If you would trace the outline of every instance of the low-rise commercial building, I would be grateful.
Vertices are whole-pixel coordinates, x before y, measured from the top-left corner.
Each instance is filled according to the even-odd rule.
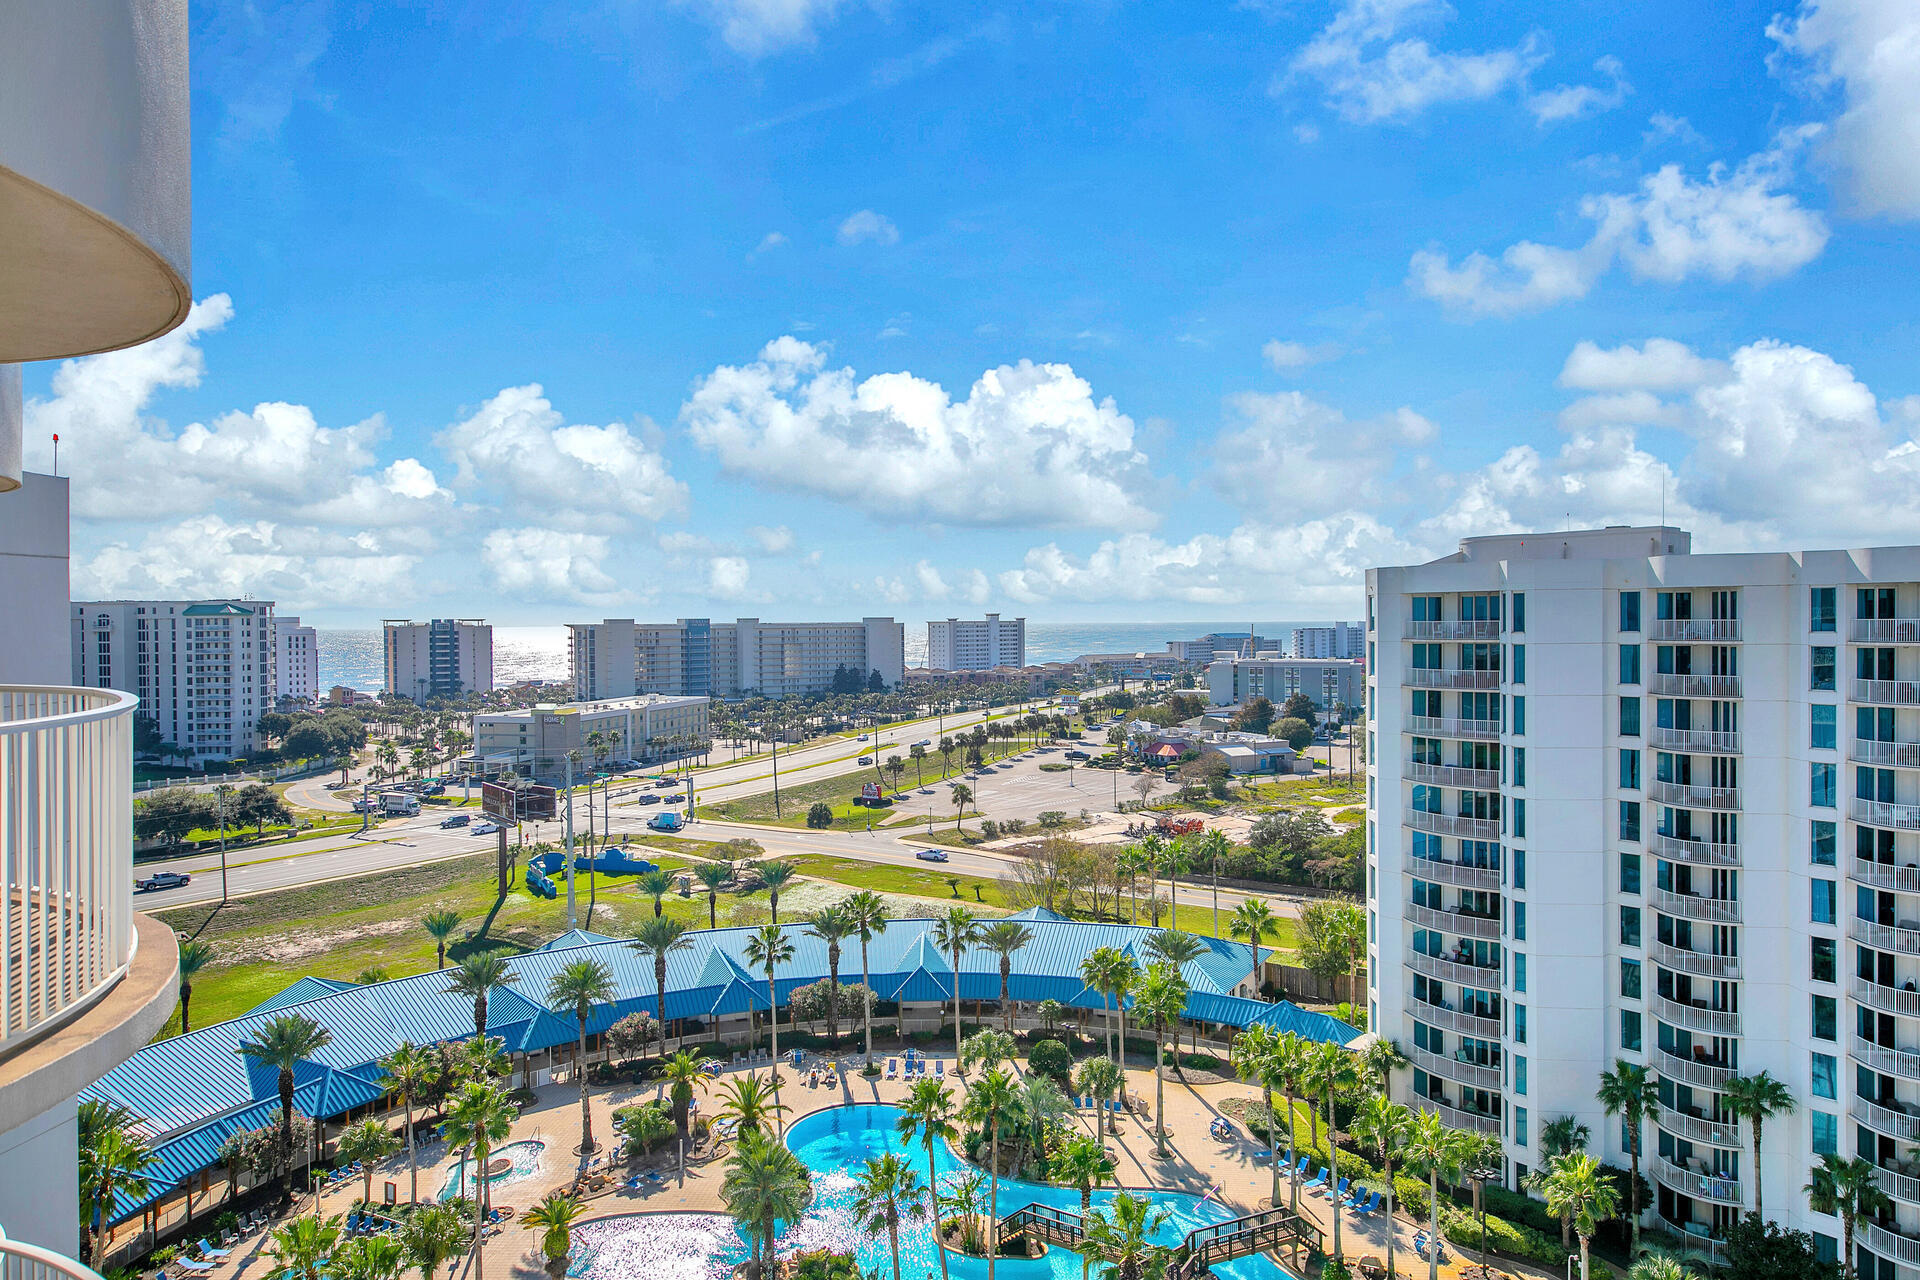
[[[424,622],[388,620],[383,623],[383,647],[386,693],[421,703],[438,698],[457,698],[468,694],[491,692],[494,687],[492,626],[479,619],[441,619]]]
[[[710,740],[708,697],[648,694],[630,697],[479,714],[472,717],[472,746],[467,765],[487,774],[508,770],[546,782],[562,777],[568,755],[578,752],[583,763],[630,758],[646,762],[692,754]]]
[[[749,617],[722,624],[703,618],[684,618],[671,623],[650,624],[624,618],[569,625],[569,660],[574,696],[583,699],[621,698],[650,693],[677,696],[736,697],[748,694],[781,697],[832,691],[837,680],[867,688],[876,682],[891,689],[904,679],[904,625],[885,616],[852,623],[765,623]]]
[[[937,671],[970,671],[1003,667],[1018,668],[1024,666],[1025,618],[1002,620],[998,613],[990,613],[980,620],[947,619],[927,622],[927,667]]]

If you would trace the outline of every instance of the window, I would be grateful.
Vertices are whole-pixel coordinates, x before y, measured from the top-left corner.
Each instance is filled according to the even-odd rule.
[[[1512,785],[1523,788],[1526,784],[1526,752],[1524,747],[1515,747],[1512,754]]]
[[[1619,702],[1619,736],[1638,737],[1641,733],[1641,699],[1637,697],[1620,697]]]
[[[1818,749],[1835,749],[1837,741],[1837,708],[1831,704],[1813,704],[1810,709],[1810,747]]]
[[[1811,938],[1810,976],[1816,981],[1829,982],[1837,982],[1837,940],[1828,938]]]
[[[1526,803],[1525,799],[1516,798],[1512,800],[1510,811],[1512,815],[1512,835],[1516,838],[1526,838]]]
[[[1525,1044],[1527,1040],[1527,1026],[1526,1005],[1516,1004],[1512,1006],[1514,1017],[1514,1039],[1516,1043]]]
[[[1815,807],[1835,808],[1836,804],[1836,766],[1832,763],[1811,763],[1810,768],[1810,777],[1811,787],[1810,804]]]
[[[1526,734],[1525,697],[1517,695],[1512,698],[1512,733],[1517,736]]]
[[[1517,644],[1512,647],[1513,658],[1512,683],[1522,684],[1526,683],[1526,651],[1524,645]]]
[[[1620,598],[1620,631],[1638,633],[1641,629],[1641,598],[1639,592],[1622,592]]]
[[[1809,1111],[1812,1152],[1816,1155],[1838,1154],[1837,1137],[1837,1119],[1835,1115],[1815,1110]]]
[[[1636,644],[1621,646],[1619,657],[1619,682],[1623,685],[1637,685],[1642,682],[1641,667],[1641,647]]]
[[[1527,1109],[1522,1106],[1516,1106],[1513,1110],[1513,1130],[1515,1144],[1523,1147],[1529,1144],[1528,1131],[1528,1118]]]
[[[1812,1034],[1814,1038],[1832,1041],[1837,1040],[1837,997],[1815,995],[1811,997],[1812,1007]]]
[[[1526,851],[1522,849],[1511,850],[1512,880],[1513,888],[1525,890],[1526,886]]]
[[[1525,1096],[1527,1092],[1527,1058],[1523,1055],[1516,1054],[1512,1056],[1513,1072],[1512,1076],[1514,1093],[1519,1096]]]
[[[1810,859],[1815,865],[1836,866],[1837,824],[1829,821],[1813,821],[1811,825]]]
[[[1620,839],[1630,841],[1639,841],[1641,837],[1641,805],[1635,801],[1619,801],[1619,827]]]
[[[1525,593],[1515,591],[1512,595],[1512,630],[1523,633],[1526,629]]]
[[[1642,1015],[1637,1011],[1623,1010],[1620,1015],[1621,1029],[1621,1049],[1629,1051],[1640,1051],[1642,1047]]]
[[[1833,924],[1837,922],[1836,907],[1837,897],[1835,880],[1814,879],[1809,882],[1811,886],[1811,921],[1816,924]]]
[[[1810,598],[1811,630],[1817,632],[1836,632],[1836,587],[1816,587],[1811,589]]]
[[[1624,852],[1619,854],[1620,891],[1624,894],[1639,894],[1641,890],[1641,859],[1639,855]]]
[[[1811,1090],[1814,1097],[1837,1100],[1837,1059],[1833,1056],[1814,1052],[1811,1056]]]
[[[1513,952],[1512,956],[1513,990],[1517,993],[1524,993],[1526,989],[1526,954],[1521,952]]]
[[[1526,937],[1526,903],[1522,901],[1517,901],[1512,904],[1513,936],[1516,941],[1524,941]]]
[[[1642,968],[1640,962],[1634,960],[1622,959],[1620,963],[1620,993],[1623,998],[1639,999],[1642,995]]]
[[[1831,646],[1816,646],[1811,649],[1811,662],[1810,689],[1817,691],[1834,691],[1836,687],[1836,648]]]
[[[1639,908],[1623,906],[1620,909],[1620,940],[1622,945],[1637,947],[1641,945],[1641,913]]]
[[[1620,749],[1619,754],[1619,785],[1621,789],[1638,790],[1641,786],[1641,752],[1635,749]]]

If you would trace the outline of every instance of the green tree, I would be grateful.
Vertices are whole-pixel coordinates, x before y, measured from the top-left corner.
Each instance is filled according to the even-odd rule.
[[[779,921],[779,897],[783,889],[797,877],[798,871],[794,864],[778,861],[758,863],[757,870],[760,879],[768,894],[772,921],[776,926]]]
[[[916,1172],[897,1154],[889,1152],[877,1158],[869,1159],[858,1177],[852,1211],[855,1221],[870,1238],[885,1232],[888,1236],[895,1280],[901,1280],[899,1229],[902,1217],[917,1218],[926,1214]]]
[[[1077,1135],[1068,1139],[1053,1153],[1049,1163],[1049,1173],[1055,1182],[1077,1188],[1080,1193],[1081,1214],[1083,1219],[1090,1214],[1092,1188],[1113,1181],[1117,1170],[1114,1160],[1099,1140]],[[1088,1270],[1088,1256],[1082,1254],[1083,1280]]]
[[[1265,734],[1271,726],[1277,714],[1273,703],[1264,696],[1255,696],[1244,703],[1234,714],[1231,722],[1234,729],[1244,732]]]
[[[276,1071],[281,1113],[280,1169],[282,1177],[281,1205],[292,1200],[293,1128],[293,1106],[296,1068],[302,1060],[309,1059],[332,1043],[331,1033],[302,1014],[286,1013],[272,1018],[258,1029],[254,1039],[241,1041],[235,1051],[262,1066]]]
[[[1297,951],[1300,963],[1322,981],[1330,983],[1342,973],[1351,973],[1355,955],[1365,956],[1365,912],[1359,904],[1341,899],[1317,899],[1302,908],[1297,924]]]
[[[679,1151],[680,1181],[684,1185],[686,1147],[690,1134],[690,1105],[696,1088],[703,1090],[713,1077],[700,1057],[682,1048],[662,1065],[662,1077],[666,1082],[673,1107]]]
[[[672,888],[672,875],[663,869],[656,869],[642,873],[636,878],[636,886],[641,894],[652,899],[653,913],[656,918],[663,915],[663,900]]]
[[[1387,1199],[1385,1219],[1390,1225],[1394,1219],[1394,1194],[1393,1171],[1394,1155],[1412,1128],[1413,1116],[1409,1109],[1393,1102],[1384,1093],[1369,1095],[1362,1103],[1349,1126],[1355,1140],[1373,1145],[1380,1157]],[[1386,1268],[1389,1278],[1395,1274],[1395,1232],[1390,1229],[1386,1231]]]
[[[467,1240],[467,1233],[456,1212],[448,1206],[436,1204],[417,1209],[404,1220],[400,1238],[404,1254],[409,1263],[419,1269],[422,1280],[434,1280],[438,1267],[461,1252]]]
[[[1313,737],[1313,728],[1309,720],[1293,717],[1279,719],[1270,729],[1271,736],[1286,742],[1296,752],[1303,752],[1311,745]]]
[[[953,782],[949,784],[951,802],[956,806],[956,833],[960,830],[961,822],[967,804],[973,801],[974,796],[971,787],[961,782]]]
[[[955,906],[948,909],[946,915],[936,920],[931,936],[935,946],[949,955],[952,969],[953,999],[954,1003],[956,1066],[961,1064],[962,1012],[961,1007],[961,970],[962,954],[967,947],[977,945],[981,939],[981,924],[962,907]]]
[[[596,1005],[612,1003],[616,995],[616,985],[610,968],[597,960],[581,959],[569,963],[551,977],[547,994],[548,1006],[556,1010],[569,1010],[575,1015],[577,1028],[578,1070],[582,1139],[578,1148],[583,1172],[588,1158],[597,1147],[592,1132],[587,1069],[587,1023]]]
[[[549,1273],[558,1276],[565,1273],[571,1250],[571,1226],[586,1210],[580,1199],[557,1189],[550,1192],[528,1210],[523,1219],[526,1225],[542,1230],[542,1249]]]
[[[255,824],[257,838],[263,836],[265,825],[291,825],[294,820],[293,812],[279,794],[266,784],[255,783],[240,788],[231,800],[229,810],[238,822]]]
[[[1811,1181],[1802,1189],[1809,1197],[1810,1206],[1817,1212],[1838,1216],[1841,1220],[1843,1241],[1841,1256],[1847,1280],[1854,1280],[1856,1254],[1854,1243],[1858,1219],[1862,1216],[1880,1216],[1891,1212],[1892,1202],[1879,1185],[1877,1171],[1870,1161],[1860,1158],[1845,1159],[1828,1152],[1811,1172]]]
[[[338,1158],[350,1164],[360,1164],[363,1177],[362,1203],[371,1204],[371,1187],[373,1165],[393,1154],[399,1144],[394,1134],[379,1120],[368,1118],[350,1125],[339,1135],[336,1148]]]
[[[1256,996],[1264,985],[1260,950],[1261,944],[1274,936],[1278,929],[1279,921],[1265,901],[1251,898],[1242,901],[1235,910],[1229,924],[1230,937],[1244,940],[1250,945],[1253,955],[1252,980]]]
[[[1017,1090],[1004,1069],[988,1069],[969,1089],[962,1113],[967,1122],[988,1132],[990,1154],[988,1169],[991,1184],[987,1249],[987,1279],[992,1280],[998,1251],[997,1232],[998,1219],[997,1196],[1000,1173],[999,1151],[1003,1124],[1017,1103]]]
[[[1358,1079],[1354,1057],[1342,1046],[1328,1042],[1314,1044],[1305,1050],[1304,1076],[1306,1089],[1310,1097],[1318,1100],[1324,1110],[1328,1133],[1329,1168],[1328,1186],[1338,1186],[1338,1144],[1335,1129],[1335,1102],[1344,1093],[1354,1087]],[[1333,1213],[1332,1256],[1336,1263],[1341,1260],[1341,1220],[1344,1214]]]
[[[416,1157],[413,1107],[425,1091],[433,1066],[431,1058],[404,1038],[396,1048],[378,1062],[383,1073],[378,1084],[389,1094],[398,1097],[403,1107],[406,1147],[410,1180],[409,1204],[418,1203],[418,1170]]]
[[[1079,972],[1086,985],[1103,996],[1103,1006],[1111,1000],[1123,1019],[1124,1010],[1120,1003],[1131,987],[1136,970],[1132,958],[1115,947],[1104,946],[1096,948],[1083,959]],[[1114,1014],[1110,1011],[1108,1019],[1107,1045],[1108,1055],[1119,1066],[1122,1058],[1114,1046]],[[1124,1022],[1119,1033],[1124,1037]]]
[[[325,1265],[340,1241],[339,1218],[323,1220],[317,1216],[298,1215],[271,1231],[266,1243],[266,1252],[273,1263],[275,1274],[290,1280],[318,1280],[327,1273]]]
[[[722,1180],[721,1196],[732,1216],[749,1230],[755,1274],[765,1274],[763,1269],[772,1256],[774,1228],[779,1221],[799,1221],[812,1202],[812,1183],[806,1166],[778,1140],[761,1134],[742,1135]]]
[[[779,1054],[777,1037],[778,1007],[775,973],[777,966],[792,961],[794,946],[777,924],[764,925],[748,938],[745,954],[749,964],[765,970],[768,985],[770,1048],[772,1060],[772,1089],[777,1104],[780,1081]]]
[[[490,1083],[471,1081],[466,1083],[448,1106],[446,1118],[439,1128],[448,1146],[465,1148],[471,1153],[474,1170],[471,1181],[466,1178],[463,1164],[461,1186],[470,1191],[474,1207],[473,1232],[474,1280],[482,1280],[484,1263],[484,1224],[489,1198],[486,1172],[494,1146],[508,1138],[517,1112],[505,1095]]]
[[[496,952],[475,952],[464,957],[451,972],[447,993],[468,996],[473,1002],[473,1014],[476,1039],[485,1040],[489,991],[495,987],[519,983],[519,975],[511,969],[506,958]]]
[[[423,925],[436,945],[438,969],[445,969],[448,940],[463,919],[458,912],[450,909],[440,909],[429,913],[423,920]]]
[[[1379,1092],[1382,1097],[1390,1097],[1392,1076],[1395,1071],[1409,1065],[1409,1060],[1394,1041],[1379,1036],[1360,1054],[1363,1067],[1379,1078]]]
[[[329,1257],[327,1271],[338,1280],[398,1280],[406,1262],[406,1254],[400,1240],[388,1235],[377,1235],[342,1241]]]
[[[1098,1100],[1096,1117],[1106,1133],[1117,1133],[1118,1129],[1105,1103],[1124,1085],[1124,1075],[1111,1057],[1100,1056],[1087,1059],[1081,1063],[1074,1081],[1076,1090],[1080,1095]]]
[[[134,829],[136,837],[143,840],[158,839],[169,849],[175,848],[194,831],[209,827],[216,821],[214,801],[210,796],[184,789],[170,789],[161,791],[134,804]]]
[[[1297,692],[1288,696],[1282,705],[1280,713],[1282,717],[1311,721],[1316,714],[1317,706],[1309,695]]]
[[[82,1112],[77,1157],[80,1208],[91,1231],[89,1255],[96,1270],[105,1269],[105,1236],[122,1200],[133,1201],[145,1198],[151,1190],[148,1172],[158,1161],[143,1138],[134,1131],[132,1114],[113,1105],[90,1100],[80,1105],[89,1109]]]
[[[1721,1089],[1725,1108],[1748,1121],[1752,1132],[1754,1150],[1753,1171],[1754,1199],[1754,1217],[1763,1217],[1762,1200],[1763,1178],[1762,1151],[1762,1133],[1764,1121],[1776,1114],[1789,1114],[1796,1108],[1793,1095],[1785,1083],[1764,1070],[1752,1075],[1735,1075]]]
[[[1171,1254],[1170,1248],[1152,1243],[1151,1237],[1171,1216],[1171,1209],[1123,1191],[1116,1194],[1105,1210],[1091,1210],[1083,1219],[1085,1232],[1080,1251],[1094,1260],[1108,1264],[1105,1280],[1159,1280],[1165,1274]]]
[[[1616,1059],[1613,1069],[1602,1073],[1596,1097],[1608,1115],[1620,1115],[1627,1131],[1630,1163],[1629,1193],[1630,1253],[1637,1255],[1640,1211],[1638,1201],[1640,1148],[1644,1122],[1659,1104],[1658,1085],[1648,1068],[1633,1064],[1624,1059]]]
[[[215,955],[215,951],[211,944],[196,939],[179,942],[178,953],[178,991],[181,1016],[181,1032],[183,1036],[190,1032],[190,1005],[193,988],[193,980],[202,969],[211,962]]]
[[[1575,1153],[1559,1158],[1555,1163],[1543,1187],[1549,1212],[1569,1214],[1573,1219],[1580,1252],[1582,1280],[1590,1280],[1590,1242],[1599,1222],[1614,1215],[1618,1207],[1618,1191],[1602,1174],[1599,1159],[1584,1153]]]
[[[806,918],[806,934],[825,943],[828,965],[829,998],[826,1017],[829,1038],[837,1047],[838,1041],[839,985],[839,970],[843,941],[857,931],[848,914],[838,903],[814,911]]]
[[[664,989],[669,956],[692,948],[692,939],[685,936],[687,931],[685,924],[677,919],[657,915],[642,922],[630,944],[639,954],[652,959],[656,984],[656,1003],[660,1051],[664,1059],[667,1023],[664,1001]]]
[[[692,876],[707,893],[709,900],[710,929],[717,928],[717,900],[720,889],[732,877],[729,866],[713,862],[701,862],[692,867]]]
[[[1627,1275],[1627,1280],[1698,1280],[1697,1275],[1679,1258],[1671,1254],[1655,1250],[1650,1250],[1635,1260]]]
[[[1235,1035],[1229,1047],[1229,1060],[1238,1078],[1249,1083],[1258,1083],[1262,1089],[1262,1102],[1267,1120],[1268,1147],[1273,1153],[1271,1201],[1278,1208],[1281,1158],[1277,1131],[1278,1112],[1274,1106],[1273,1091],[1277,1082],[1276,1059],[1279,1036],[1272,1028],[1257,1024]],[[1287,1162],[1290,1168],[1294,1157],[1293,1114],[1289,1104],[1288,1124]]]
[[[738,1133],[761,1132],[787,1110],[776,1101],[757,1073],[750,1073],[724,1082],[719,1086],[722,1099],[721,1116],[732,1120]]]
[[[1776,1223],[1744,1216],[1736,1218],[1724,1233],[1724,1252],[1728,1274],[1744,1280],[1843,1280],[1844,1272],[1839,1262],[1819,1262],[1812,1236],[1808,1233],[1783,1229]]]
[[[1176,1026],[1191,990],[1176,966],[1160,961],[1147,967],[1135,997],[1135,1016],[1155,1029],[1157,1046],[1155,1077],[1155,1131],[1156,1151],[1163,1160],[1168,1156],[1164,1107],[1165,1062],[1167,1054],[1166,1041],[1168,1028]]]
[[[860,942],[862,985],[869,993],[862,1006],[862,1017],[865,1041],[865,1064],[871,1067],[873,1060],[872,1035],[872,990],[869,956],[869,946],[872,939],[884,933],[889,919],[885,900],[872,890],[859,890],[849,896],[840,905]]]
[[[1539,1139],[1543,1160],[1526,1174],[1523,1185],[1525,1189],[1543,1196],[1545,1181],[1557,1157],[1584,1150],[1590,1138],[1590,1129],[1571,1115],[1561,1115],[1542,1126]],[[1570,1214],[1561,1214],[1559,1218],[1561,1229],[1561,1246],[1563,1250],[1572,1250],[1572,1219]]]
[[[919,1140],[925,1151],[928,1169],[928,1179],[925,1190],[929,1216],[934,1219],[934,1237],[942,1280],[948,1280],[949,1270],[937,1211],[936,1148],[957,1138],[956,1113],[953,1094],[943,1082],[935,1078],[924,1077],[912,1082],[895,1127],[903,1141]]]
[[[1032,942],[1034,937],[1033,931],[1021,923],[1011,920],[998,920],[986,924],[981,931],[981,945],[998,957],[1000,980],[999,1002],[1003,1013],[1003,1028],[1008,1034],[1012,1032],[1013,1005],[1010,996],[1010,976],[1013,956]]]
[[[1421,1112],[1415,1116],[1400,1149],[1407,1169],[1427,1178],[1430,1219],[1427,1233],[1430,1240],[1438,1241],[1443,1238],[1440,1232],[1440,1183],[1457,1179],[1472,1147],[1471,1134],[1449,1128],[1434,1112]],[[1439,1280],[1439,1249],[1429,1249],[1429,1280]]]

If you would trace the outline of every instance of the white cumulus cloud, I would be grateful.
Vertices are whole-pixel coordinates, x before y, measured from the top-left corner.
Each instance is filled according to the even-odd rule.
[[[1347,0],[1330,23],[1293,57],[1289,77],[1308,77],[1322,85],[1328,105],[1346,120],[1361,123],[1406,120],[1436,105],[1487,99],[1510,87],[1519,85],[1546,60],[1545,39],[1533,32],[1512,47],[1472,53],[1439,51],[1422,38],[1404,34],[1404,28],[1416,22],[1443,19],[1452,12],[1441,0]]]
[[[870,243],[889,245],[898,244],[901,235],[894,223],[887,217],[867,208],[851,214],[841,223],[837,235],[840,244],[849,246]]]
[[[1632,89],[1625,76],[1623,66],[1619,59],[1609,55],[1601,57],[1594,65],[1596,71],[1610,81],[1604,85],[1564,85],[1527,94],[1524,100],[1525,105],[1543,127],[1612,110],[1622,105]]]
[[[1652,338],[1637,348],[1628,343],[1608,350],[1590,341],[1580,341],[1568,357],[1559,376],[1558,385],[1565,388],[1604,392],[1637,390],[1666,391],[1686,389],[1723,378],[1727,370],[1724,362],[1700,357],[1686,345],[1670,339]]]
[[[1306,517],[1326,516],[1351,507],[1357,502],[1376,503],[1382,498],[1381,486],[1402,451],[1433,443],[1438,431],[1428,420],[1407,407],[1373,420],[1358,421],[1297,391],[1272,394],[1243,393],[1229,398],[1227,407],[1237,423],[1219,437],[1214,447],[1216,487],[1246,510],[1265,510],[1282,496],[1288,509]]]
[[[739,556],[717,556],[709,560],[707,586],[710,593],[720,598],[731,600],[742,598],[747,592],[750,578],[750,565],[746,558]]]
[[[1805,62],[1813,88],[1836,90],[1843,103],[1821,146],[1821,157],[1839,173],[1852,208],[1865,215],[1905,219],[1920,218],[1920,7],[1911,0],[1803,0],[1793,17],[1776,16],[1767,33],[1788,53]]]
[[[1267,364],[1278,372],[1289,372],[1337,358],[1341,353],[1337,346],[1327,343],[1310,345],[1298,342],[1275,339],[1265,343],[1261,349],[1262,355]]]
[[[481,541],[481,561],[500,590],[515,598],[538,601],[563,600],[590,603],[610,602],[619,596],[618,585],[603,566],[610,553],[610,539],[604,535],[540,527],[496,528]]]
[[[148,528],[138,540],[111,540],[73,563],[74,598],[185,598],[251,595],[276,601],[290,612],[305,608],[333,606],[344,600],[402,600],[414,595],[412,576],[426,546],[409,539],[407,552],[395,551],[373,532],[348,533],[282,525],[270,520],[231,522],[213,513]]]
[[[435,442],[456,463],[459,484],[481,483],[514,504],[548,511],[617,512],[654,520],[679,512],[685,506],[686,488],[670,474],[666,460],[624,424],[568,426],[537,384],[506,388],[482,404],[470,417],[440,432]]]

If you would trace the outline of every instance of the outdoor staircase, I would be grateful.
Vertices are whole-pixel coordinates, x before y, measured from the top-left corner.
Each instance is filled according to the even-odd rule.
[[[1321,1249],[1321,1230],[1289,1209],[1272,1208],[1189,1231],[1183,1243],[1174,1250],[1174,1260],[1167,1274],[1168,1280],[1194,1280],[1208,1273],[1214,1265],[1249,1255],[1305,1244],[1311,1249]],[[1022,1236],[1077,1251],[1086,1234],[1081,1214],[1034,1202],[1000,1219],[996,1237],[1001,1243]]]

